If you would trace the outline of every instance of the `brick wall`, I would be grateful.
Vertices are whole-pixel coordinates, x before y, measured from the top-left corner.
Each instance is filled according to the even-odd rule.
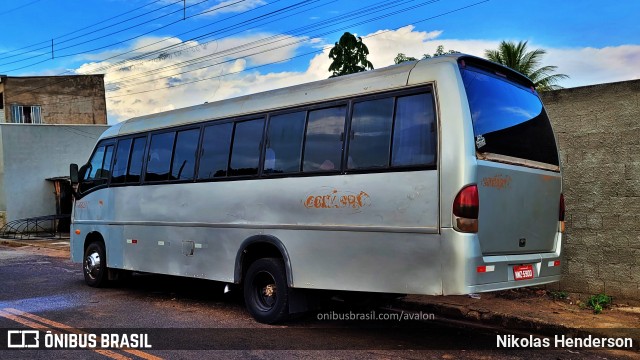
[[[563,184],[567,215],[567,226],[564,241],[564,276],[558,287],[563,290],[593,294],[602,292],[624,298],[640,300],[640,80],[566,89],[543,93],[542,98],[557,135],[559,144],[564,177]]]
[[[107,124],[106,104],[105,99],[104,79],[103,75],[75,75],[71,76],[31,77],[3,77],[0,89],[4,94],[5,122],[12,122],[11,105],[37,105],[41,107],[42,121],[46,124]]]

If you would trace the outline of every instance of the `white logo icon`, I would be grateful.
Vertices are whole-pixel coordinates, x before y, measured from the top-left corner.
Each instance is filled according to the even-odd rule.
[[[8,330],[8,348],[39,348],[39,330]]]

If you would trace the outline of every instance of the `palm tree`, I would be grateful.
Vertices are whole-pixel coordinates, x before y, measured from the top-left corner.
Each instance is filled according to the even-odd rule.
[[[569,78],[569,76],[564,74],[553,74],[558,66],[541,66],[541,58],[547,52],[543,49],[536,49],[532,51],[527,51],[527,41],[513,42],[502,41],[496,50],[485,50],[485,56],[490,60],[499,63],[515,70],[530,78],[538,91],[545,91],[563,88],[557,84],[558,80]]]
[[[328,70],[334,73],[329,77],[334,77],[365,71],[368,69],[373,69],[373,66],[371,62],[367,60],[367,56],[369,53],[367,46],[363,43],[361,37],[356,37],[352,34],[346,31],[330,51],[329,56],[333,61]]]

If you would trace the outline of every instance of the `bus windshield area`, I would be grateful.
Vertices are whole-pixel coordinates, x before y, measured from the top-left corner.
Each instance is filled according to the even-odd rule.
[[[495,154],[543,163],[558,166],[559,162],[555,139],[549,119],[535,90],[512,82],[499,73],[493,73],[468,66],[460,69],[470,108],[477,151],[481,153]]]

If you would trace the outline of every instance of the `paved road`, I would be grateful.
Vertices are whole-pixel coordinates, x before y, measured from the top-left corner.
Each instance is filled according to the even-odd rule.
[[[136,274],[130,282],[119,287],[93,289],[84,284],[80,265],[69,262],[65,251],[28,247],[15,248],[0,246],[0,350],[0,359],[78,359],[159,359],[262,358],[283,357],[301,359],[313,358],[386,359],[390,358],[489,359],[600,359],[627,358],[627,352],[569,350],[565,349],[523,350],[494,349],[497,334],[506,334],[502,329],[485,328],[452,322],[435,314],[435,320],[421,321],[320,321],[316,312],[282,326],[268,326],[256,323],[244,309],[239,293],[222,294],[217,283],[206,281],[155,275]],[[23,330],[41,328],[39,341],[44,341],[44,331],[52,330],[60,340],[75,333],[79,339],[84,335],[114,332],[129,334],[146,334],[152,347],[136,350],[113,349],[109,350],[6,350],[8,330]],[[335,303],[324,309],[322,313],[345,314],[356,311]]]

